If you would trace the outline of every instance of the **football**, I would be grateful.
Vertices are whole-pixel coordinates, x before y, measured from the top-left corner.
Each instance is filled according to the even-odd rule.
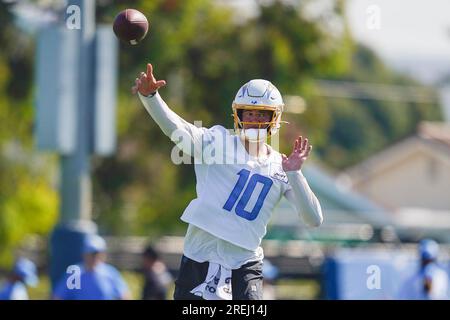
[[[147,19],[145,15],[139,11],[134,9],[125,9],[118,14],[114,19],[113,30],[117,37],[121,40],[129,44],[134,45],[138,44],[146,35],[149,29],[149,24]]]

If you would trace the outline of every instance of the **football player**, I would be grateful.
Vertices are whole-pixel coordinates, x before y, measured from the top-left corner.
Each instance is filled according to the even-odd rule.
[[[401,284],[397,299],[406,300],[447,300],[450,298],[448,290],[448,273],[438,264],[439,245],[436,241],[427,238],[421,240],[418,245],[418,254],[420,259],[418,270]]]
[[[220,299],[257,300],[262,299],[262,269],[263,251],[260,245],[270,218],[277,203],[285,196],[308,225],[317,227],[322,224],[323,218],[320,205],[302,173],[301,168],[312,148],[307,138],[299,137],[294,141],[292,153],[288,156],[281,154],[266,143],[268,137],[279,129],[284,105],[281,94],[270,81],[259,79],[251,80],[239,89],[232,104],[235,134],[231,134],[223,126],[217,125],[210,128],[200,128],[184,120],[169,108],[157,91],[167,83],[163,80],[155,80],[152,64],[147,64],[147,72],[141,72],[132,88],[133,94],[137,93],[145,108],[164,133],[177,144],[179,137],[187,137],[188,143],[178,144],[182,151],[195,159],[195,166],[197,199],[192,200],[180,218],[188,224],[182,259],[173,299]],[[233,146],[224,152],[224,161],[211,161],[212,154],[221,152],[224,146]],[[216,152],[204,152],[205,146],[211,149],[211,145],[217,145]]]

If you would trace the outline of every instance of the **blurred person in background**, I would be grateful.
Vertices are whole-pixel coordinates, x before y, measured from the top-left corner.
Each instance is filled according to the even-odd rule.
[[[448,276],[445,270],[440,267],[437,262],[439,251],[439,246],[437,242],[431,239],[423,239],[419,244],[418,248],[420,259],[420,266],[419,271],[405,281],[399,292],[399,299],[418,300],[443,300],[449,298],[448,291]]]
[[[27,286],[36,286],[38,282],[37,273],[35,264],[31,261],[25,258],[19,258],[16,262],[5,284],[0,290],[0,300],[28,300],[29,298],[27,290]]]
[[[80,272],[79,288],[70,286],[68,282],[69,276],[64,276],[56,286],[53,294],[53,298],[59,300],[119,300],[130,299],[130,295],[128,287],[118,270],[110,264],[105,263],[106,257],[106,243],[104,239],[97,235],[92,235],[86,238],[83,253],[83,263],[78,265]]]
[[[278,268],[272,264],[269,260],[265,258],[263,261],[263,271],[262,269],[264,279],[263,284],[263,300],[276,300],[276,295],[275,282],[278,276],[279,272]]]
[[[147,246],[143,253],[143,265],[144,281],[144,285],[142,293],[142,300],[165,300],[167,297],[167,292],[169,287],[173,280],[172,276],[168,271],[164,263],[160,259],[158,252],[151,246]]]

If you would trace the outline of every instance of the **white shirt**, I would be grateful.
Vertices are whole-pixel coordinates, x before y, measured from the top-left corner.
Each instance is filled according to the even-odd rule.
[[[185,240],[184,255],[198,262],[210,261],[234,269],[249,261],[263,259],[263,253],[260,244],[266,232],[266,227],[275,207],[284,195],[309,225],[317,226],[321,224],[323,219],[319,202],[309,187],[301,171],[291,172],[284,172],[281,165],[281,155],[272,148],[268,157],[264,159],[252,157],[247,152],[240,139],[221,126],[215,126],[211,128],[199,128],[187,122],[173,112],[158,94],[152,97],[139,96],[146,109],[165,134],[171,138],[183,152],[193,156],[196,162],[195,166],[197,199],[192,200],[180,218],[189,224]],[[213,151],[207,150],[213,144]]]
[[[435,263],[427,264],[424,269],[416,273],[405,281],[400,290],[398,298],[400,299],[413,300],[444,300],[449,299],[448,290],[448,281],[449,281],[447,273],[437,265]],[[426,277],[431,281],[431,291],[427,294],[424,290],[424,283]]]
[[[234,135],[229,135],[226,129],[218,126],[204,131],[204,137],[208,138],[215,130],[223,130],[224,140],[234,140],[237,146],[236,163],[224,164],[195,164],[195,170],[197,181],[197,198],[192,200],[182,215],[181,219],[202,229],[221,239],[225,240],[237,246],[253,251],[257,249],[266,231],[266,227],[274,209],[286,191],[290,189],[287,177],[281,167],[281,155],[273,149],[266,161],[260,163],[254,158],[249,156],[249,160],[237,158],[244,157],[246,152],[239,138]]]
[[[27,300],[29,299],[26,287],[22,282],[18,281],[14,282],[10,282],[8,281],[0,291],[0,300]]]

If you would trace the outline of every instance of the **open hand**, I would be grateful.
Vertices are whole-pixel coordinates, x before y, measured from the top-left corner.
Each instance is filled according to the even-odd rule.
[[[300,135],[294,142],[293,150],[290,156],[288,158],[284,153],[282,156],[282,166],[284,171],[299,171],[304,162],[308,157],[312,148],[312,147],[309,143],[307,138],[303,138]]]

